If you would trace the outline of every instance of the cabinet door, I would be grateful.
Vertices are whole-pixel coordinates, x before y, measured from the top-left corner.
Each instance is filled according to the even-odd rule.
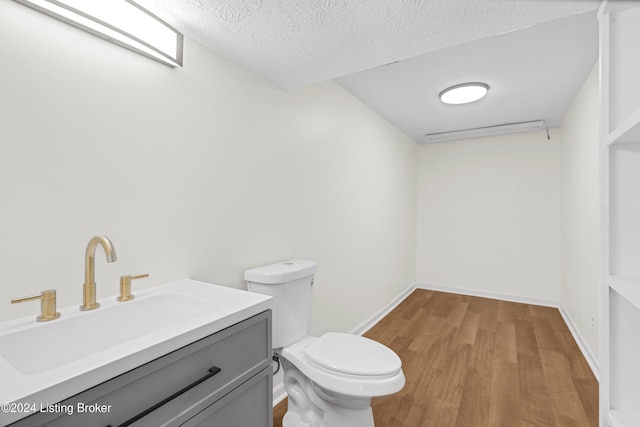
[[[184,424],[183,427],[272,427],[273,422],[272,409],[272,385],[271,366],[234,390]],[[268,400],[264,396],[269,396]]]

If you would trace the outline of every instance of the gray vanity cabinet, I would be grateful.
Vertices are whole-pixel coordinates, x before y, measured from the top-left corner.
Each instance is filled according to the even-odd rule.
[[[40,412],[10,425],[14,427],[40,426],[55,427],[116,427],[120,426],[149,427],[169,426],[272,427],[271,311],[266,311],[141,366],[58,403],[54,408],[57,412]],[[78,412],[92,408],[105,409],[105,412]]]

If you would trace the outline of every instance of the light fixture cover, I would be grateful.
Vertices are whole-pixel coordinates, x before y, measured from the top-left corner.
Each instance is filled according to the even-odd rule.
[[[439,95],[442,102],[446,104],[455,104],[453,105],[472,103],[482,98],[487,94],[489,87],[487,84],[478,82],[473,82],[471,83],[464,83],[452,86],[442,91]]]
[[[466,139],[517,133],[543,130],[547,127],[543,120],[535,120],[537,121],[521,122],[504,124],[493,126],[482,127],[455,131],[426,134],[422,144],[435,143]]]
[[[182,66],[183,40],[182,34],[148,11],[130,0],[13,0],[22,4],[74,26],[172,67]]]

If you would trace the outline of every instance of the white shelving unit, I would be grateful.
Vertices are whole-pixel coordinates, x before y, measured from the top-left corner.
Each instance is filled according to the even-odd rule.
[[[633,0],[605,1],[600,10],[601,109],[601,154],[603,234],[602,318],[600,368],[600,426],[605,427],[640,427],[640,2]]]

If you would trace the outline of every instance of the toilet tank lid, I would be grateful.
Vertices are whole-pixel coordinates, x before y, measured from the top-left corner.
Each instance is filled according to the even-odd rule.
[[[283,283],[314,275],[316,271],[316,261],[297,259],[291,260],[256,268],[245,271],[244,277],[245,281],[264,284],[274,284]]]

